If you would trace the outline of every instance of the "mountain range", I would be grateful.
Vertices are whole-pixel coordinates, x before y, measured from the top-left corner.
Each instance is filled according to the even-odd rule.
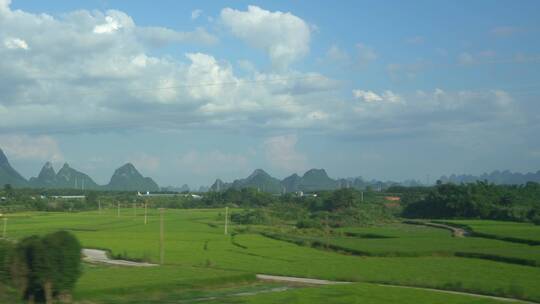
[[[70,167],[66,162],[57,173],[50,162],[46,162],[37,176],[27,180],[12,167],[3,151],[0,148],[0,185],[10,184],[15,187],[21,187],[42,188],[104,190],[129,191],[171,191],[178,192],[189,191],[189,186],[175,187],[171,186],[160,188],[152,178],[142,176],[132,163],[128,163],[115,170],[108,184],[99,186],[89,175]],[[353,188],[361,190],[370,187],[374,189],[384,189],[394,185],[411,186],[421,186],[421,182],[410,180],[398,183],[390,181],[365,180],[361,177],[334,179],[330,178],[324,169],[310,169],[301,176],[295,173],[281,180],[273,177],[261,169],[256,169],[246,178],[237,179],[232,182],[227,182],[217,179],[210,188],[200,187],[199,192],[212,191],[221,191],[231,188],[235,189],[250,188],[255,188],[265,192],[274,193],[308,192],[324,190],[331,190],[343,188]],[[507,171],[495,171],[478,176],[468,175],[457,175],[443,176],[439,179],[444,183],[465,183],[483,180],[497,184],[524,184],[529,181],[540,182],[540,170],[535,173],[514,173]]]
[[[487,181],[491,183],[498,184],[516,184],[514,185],[524,184],[528,182],[540,182],[540,170],[535,173],[531,173],[531,172],[523,174],[518,172],[514,173],[509,171],[510,170],[500,171],[497,170],[490,173],[485,173],[479,176],[469,175],[457,175],[453,174],[449,176],[442,176],[440,179],[441,182],[446,183],[450,182],[453,183],[469,183],[477,181]]]
[[[37,177],[31,177],[28,181],[17,172],[10,164],[7,158],[0,148],[0,185],[10,184],[15,187],[19,187],[42,188],[94,190],[138,191],[160,191],[159,187],[150,177],[143,177],[130,162],[115,170],[115,171],[107,185],[98,185],[89,175],[70,167],[66,162],[57,173],[50,162],[46,162],[39,173]]]
[[[261,169],[257,169],[245,179],[238,179],[230,183],[224,182],[220,179],[217,179],[208,191],[222,191],[231,188],[236,189],[249,188],[255,188],[261,191],[275,193],[308,192],[326,190],[333,190],[343,188],[349,188],[364,189],[368,187],[377,188],[385,188],[398,183],[390,182],[383,182],[374,180],[370,181],[365,181],[360,177],[344,179],[334,179],[330,178],[324,169],[310,169],[301,176],[295,173],[287,177],[282,180],[272,177],[268,173]]]

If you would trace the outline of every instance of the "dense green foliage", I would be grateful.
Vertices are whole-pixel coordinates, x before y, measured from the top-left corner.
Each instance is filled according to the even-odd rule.
[[[20,290],[23,299],[31,301],[50,303],[53,298],[64,297],[70,293],[81,274],[80,264],[81,260],[80,254],[81,250],[81,246],[76,238],[70,233],[63,231],[48,234],[41,237],[36,235],[30,236],[23,239],[17,244],[9,259],[9,266],[13,285]]]
[[[416,199],[409,200],[403,212],[405,217],[428,218],[476,218],[502,220],[529,221],[540,223],[540,184],[531,182],[521,186],[496,185],[485,182],[477,182],[475,183],[455,185],[438,183],[435,187],[423,195],[416,193],[408,194],[412,196],[416,195]]]

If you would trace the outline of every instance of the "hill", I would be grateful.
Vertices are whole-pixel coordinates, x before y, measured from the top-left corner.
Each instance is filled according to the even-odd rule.
[[[27,180],[19,174],[16,170],[12,168],[4,152],[0,148],[0,185],[10,184],[15,187],[24,187],[28,185]]]
[[[50,162],[46,162],[39,173],[38,177],[32,177],[29,182],[30,187],[43,188],[72,189],[90,189],[95,190],[101,187],[93,181],[93,179],[86,174],[71,168],[66,162],[63,166],[56,174],[53,167]]]
[[[117,169],[116,169],[109,183],[104,188],[108,190],[135,191],[160,191],[160,187],[154,182],[152,178],[147,177],[143,177],[131,163],[128,163]]]
[[[249,188],[255,188],[262,192],[277,193],[282,193],[283,191],[280,180],[275,178],[271,176],[262,169],[256,169],[251,175],[244,179],[240,179],[236,180],[232,183],[231,187],[236,189]]]

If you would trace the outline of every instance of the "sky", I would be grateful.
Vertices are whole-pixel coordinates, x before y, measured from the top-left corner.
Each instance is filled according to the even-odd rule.
[[[527,172],[540,170],[540,1],[170,1],[56,0],[52,1],[0,0],[0,146],[18,171],[26,177],[36,176],[45,161],[51,161],[58,170],[64,162],[92,176],[98,183],[106,184],[115,169],[131,161],[143,175],[153,177],[159,185],[210,185],[217,177],[228,181],[246,176],[258,167],[279,178],[314,168],[325,168],[331,177],[357,177],[399,181],[409,179],[434,182],[438,176],[456,173],[479,174],[496,170]]]

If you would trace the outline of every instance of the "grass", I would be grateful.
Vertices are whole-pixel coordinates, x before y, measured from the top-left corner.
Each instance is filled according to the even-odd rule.
[[[75,292],[75,297],[81,299],[100,299],[123,298],[134,294],[139,296],[142,294],[157,293],[163,290],[189,290],[203,287],[207,288],[209,287],[223,285],[224,281],[228,284],[237,284],[255,281],[254,275],[243,272],[226,271],[215,269],[192,267],[166,266],[158,267],[146,267],[138,268],[85,265],[84,274],[78,283]]]
[[[528,240],[540,243],[540,226],[529,223],[511,222],[484,220],[449,220],[444,222],[446,222],[469,227],[472,231],[489,236],[493,236],[502,239],[506,238],[511,239],[524,240]]]
[[[536,247],[524,244],[512,243],[497,240],[474,237],[453,237],[449,231],[442,229],[417,225],[400,224],[396,223],[378,227],[365,227],[341,229],[332,235],[326,236],[321,233],[309,235],[291,235],[296,239],[304,240],[308,243],[313,242],[317,244],[328,244],[354,254],[373,256],[397,256],[408,257],[431,256],[448,256],[474,254],[488,258],[504,260],[526,265],[540,266],[540,250]]]
[[[537,286],[540,279],[540,268],[448,256],[400,257],[361,257],[320,250],[271,239],[255,233],[236,234],[233,244],[231,237],[224,235],[222,222],[219,217],[220,210],[167,210],[165,217],[165,266],[153,268],[132,268],[87,266],[75,290],[76,299],[93,299],[99,302],[114,299],[128,298],[131,293],[142,292],[146,295],[158,293],[213,288],[252,280],[254,273],[263,273],[362,282],[383,282],[395,284],[472,291],[480,293],[512,296],[540,301],[540,290]],[[122,209],[120,218],[116,216],[116,210],[106,210],[101,214],[97,212],[69,213],[25,213],[10,215],[8,237],[19,238],[33,234],[40,234],[61,229],[69,230],[76,234],[84,247],[110,249],[112,253],[155,262],[159,261],[159,221],[157,210],[149,209],[149,223],[144,225],[141,213],[135,217],[132,209]],[[365,230],[366,233],[387,235],[400,234],[399,230],[388,226],[386,231]],[[433,238],[448,238],[448,231],[434,232],[430,230],[427,235]],[[368,239],[354,238],[355,242],[363,242]],[[399,238],[388,238],[389,243]],[[304,292],[293,290],[292,294]]]
[[[210,301],[204,301],[198,303],[236,303],[255,304],[290,303],[309,304],[314,303],[357,304],[390,304],[395,303],[408,304],[430,304],[434,303],[457,304],[481,304],[502,303],[504,302],[491,299],[473,298],[469,296],[441,293],[437,292],[413,289],[404,289],[384,286],[380,286],[372,284],[361,283],[350,285],[327,286],[316,288],[303,288],[288,290],[283,292],[271,293],[265,293],[252,296],[242,297],[233,297]]]

